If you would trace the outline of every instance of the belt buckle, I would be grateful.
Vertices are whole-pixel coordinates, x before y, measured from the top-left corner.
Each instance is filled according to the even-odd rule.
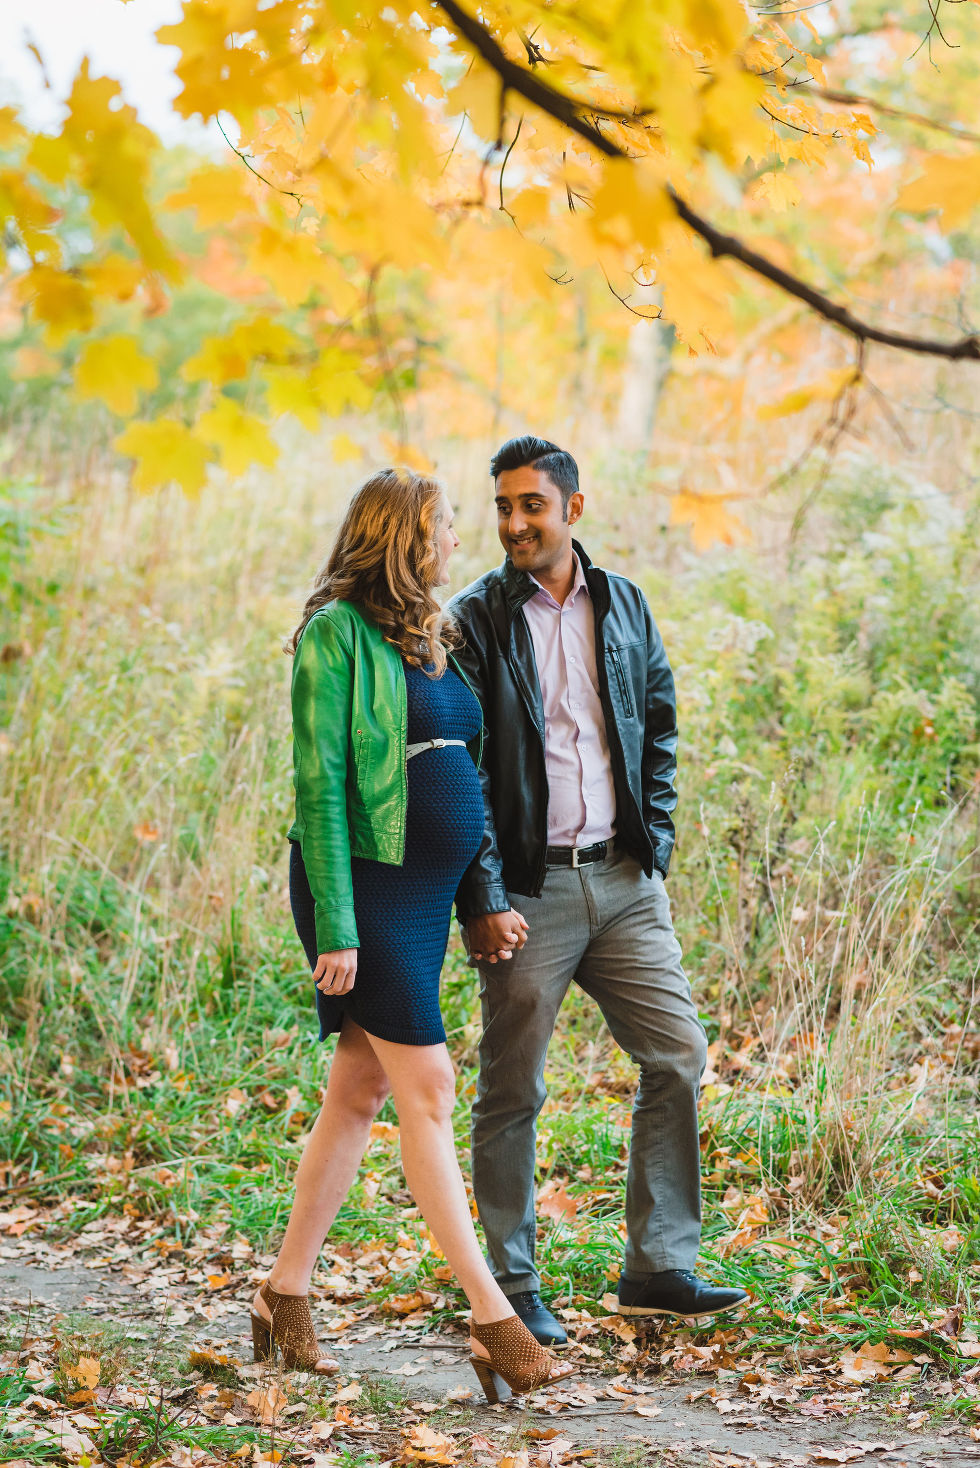
[[[446,742],[444,738],[436,738],[431,741],[431,747],[434,749],[440,749],[445,747]]]
[[[572,859],[571,864],[573,869],[578,869],[580,865],[579,852],[589,848],[583,848],[573,847],[571,850]]]

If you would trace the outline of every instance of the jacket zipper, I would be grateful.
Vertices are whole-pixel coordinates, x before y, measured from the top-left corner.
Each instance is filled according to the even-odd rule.
[[[619,652],[615,649],[610,649],[610,653],[616,673],[621,695],[625,708],[626,716],[630,718],[634,717],[634,711],[627,680]]]

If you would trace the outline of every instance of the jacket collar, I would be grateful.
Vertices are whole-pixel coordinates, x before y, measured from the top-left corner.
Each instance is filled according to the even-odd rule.
[[[538,585],[528,573],[516,567],[508,555],[501,569],[506,604],[509,617],[513,619],[522,606],[533,596]],[[608,584],[605,572],[595,566],[581,544],[573,538],[572,546],[581,564],[590,596],[603,610],[608,600]]]

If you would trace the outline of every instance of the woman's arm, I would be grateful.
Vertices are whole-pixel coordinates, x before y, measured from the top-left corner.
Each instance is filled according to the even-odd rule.
[[[347,781],[352,699],[353,657],[346,630],[326,612],[318,614],[308,623],[295,654],[292,678],[292,707],[297,825],[304,864],[314,900],[317,951],[320,957],[359,947],[353,904],[347,801]]]

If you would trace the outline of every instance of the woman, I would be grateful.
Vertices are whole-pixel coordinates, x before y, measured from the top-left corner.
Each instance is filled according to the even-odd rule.
[[[438,987],[455,891],[483,836],[483,803],[477,768],[482,736],[481,707],[448,658],[454,631],[433,595],[458,544],[450,505],[438,482],[404,471],[384,470],[357,490],[291,643],[296,817],[291,838],[290,894],[295,923],[313,972],[321,1038],[339,1032],[325,1099],[299,1165],[294,1202],[277,1262],[252,1302],[255,1359],[265,1359],[277,1345],[286,1366],[331,1373],[338,1364],[319,1352],[306,1297],[318,1252],[359,1167],[375,1117],[390,1091],[399,1116],[403,1167],[409,1188],[471,1305],[471,1359],[490,1402],[570,1374],[529,1335],[491,1275],[476,1239],[451,1131],[456,1079],[439,1010]],[[511,946],[524,943],[524,925],[515,913]]]

